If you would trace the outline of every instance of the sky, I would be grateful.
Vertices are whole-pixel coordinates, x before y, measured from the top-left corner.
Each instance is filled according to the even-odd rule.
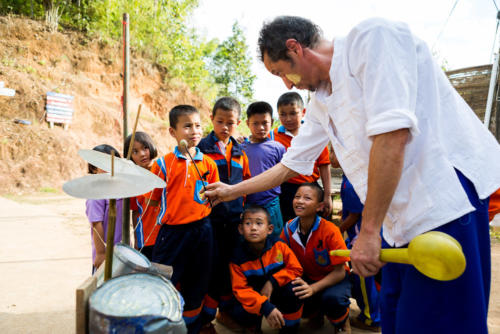
[[[191,24],[197,29],[198,33],[208,39],[217,38],[221,41],[232,35],[231,28],[235,20],[243,28],[253,63],[252,70],[257,77],[254,84],[255,100],[267,101],[275,108],[278,97],[287,90],[281,79],[268,73],[257,56],[257,44],[258,34],[262,24],[280,15],[293,15],[305,17],[319,25],[322,29],[325,37],[330,40],[336,37],[345,36],[358,22],[371,17],[381,17],[393,20],[406,22],[415,35],[424,40],[433,49],[440,64],[444,64],[448,70],[491,63],[493,46],[495,39],[497,9],[496,6],[500,6],[500,0],[322,0],[253,0],[249,1],[235,0],[199,0],[200,4],[194,13]],[[307,93],[302,90],[301,94],[305,97]]]

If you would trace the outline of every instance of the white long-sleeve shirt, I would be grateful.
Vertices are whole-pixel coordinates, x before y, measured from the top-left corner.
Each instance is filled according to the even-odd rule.
[[[334,52],[329,73],[333,92],[329,95],[324,89],[316,92],[307,108],[305,121],[282,160],[283,164],[298,173],[308,175],[312,173],[314,162],[327,143],[331,141],[337,157],[346,175],[363,203],[366,201],[369,157],[373,136],[405,128],[410,130],[410,140],[406,147],[402,175],[383,223],[383,236],[389,244],[399,246],[406,244],[417,235],[445,224],[474,210],[458,180],[455,168],[461,171],[474,185],[480,198],[484,199],[500,187],[500,147],[498,143],[452,86],[442,70],[434,61],[427,45],[412,34],[406,24],[378,19],[368,19],[357,26],[344,38],[334,39]]]

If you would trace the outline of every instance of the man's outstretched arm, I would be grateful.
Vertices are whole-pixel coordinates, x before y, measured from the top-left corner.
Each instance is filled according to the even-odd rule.
[[[278,164],[266,171],[254,177],[234,185],[230,185],[219,182],[207,185],[205,195],[207,197],[212,201],[213,205],[235,199],[244,195],[264,191],[280,185],[284,182],[293,177],[299,174],[295,172],[281,163]]]

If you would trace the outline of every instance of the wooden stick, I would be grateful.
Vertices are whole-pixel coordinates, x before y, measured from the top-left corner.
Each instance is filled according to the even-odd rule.
[[[107,238],[105,258],[105,262],[104,281],[109,280],[112,276],[113,247],[114,247],[115,224],[116,218],[116,199],[110,199],[109,202],[108,225],[107,228]]]
[[[110,199],[109,202],[108,225],[107,226],[107,237],[105,257],[105,264],[104,281],[109,280],[112,276],[112,263],[113,257],[114,237],[115,233],[116,211],[116,199]],[[115,176],[114,175],[114,159],[115,153],[113,149],[111,152],[111,177]]]
[[[135,136],[138,123],[138,122],[140,115],[142,104],[139,104],[138,110],[134,126],[130,143],[127,155],[127,159],[129,160],[131,156],[132,151],[135,140]]]

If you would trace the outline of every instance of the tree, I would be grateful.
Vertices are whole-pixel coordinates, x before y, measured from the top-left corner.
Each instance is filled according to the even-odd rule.
[[[248,47],[246,41],[242,28],[235,22],[232,27],[232,34],[229,38],[218,45],[210,67],[210,71],[214,77],[215,81],[218,86],[218,97],[231,96],[239,100],[242,105],[246,105],[252,100],[254,92],[253,86],[256,76],[251,72],[252,61],[248,51]]]

